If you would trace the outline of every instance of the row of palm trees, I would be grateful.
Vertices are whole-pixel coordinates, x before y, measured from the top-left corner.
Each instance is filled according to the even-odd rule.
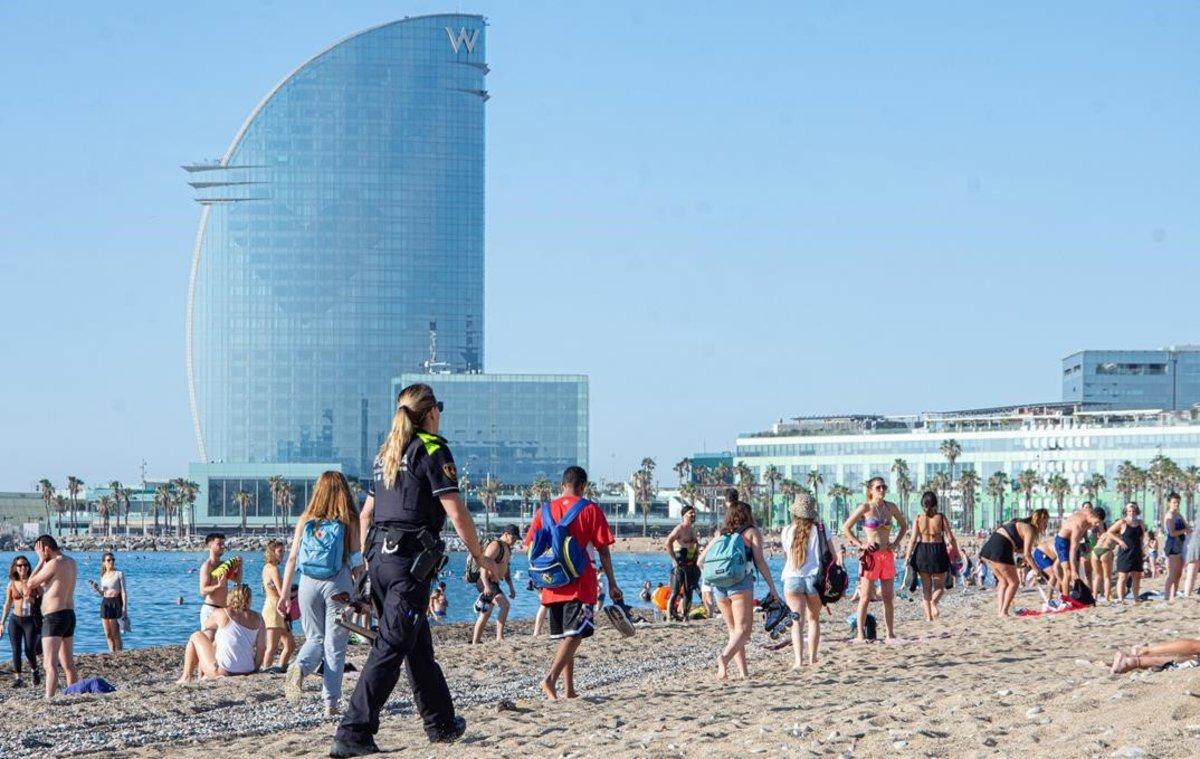
[[[131,499],[136,491],[117,480],[108,481],[107,486],[109,492],[90,502],[80,498],[86,484],[81,478],[73,475],[67,477],[66,495],[62,494],[49,478],[40,479],[37,490],[42,498],[47,527],[56,522],[56,533],[77,535],[80,527],[79,515],[93,512],[101,521],[101,533],[111,536],[116,531],[128,534]],[[166,532],[174,530],[181,537],[195,526],[195,502],[199,492],[199,484],[181,477],[156,485],[152,502],[155,535],[160,533],[160,514],[163,518]],[[68,528],[64,530],[62,517],[69,514]]]

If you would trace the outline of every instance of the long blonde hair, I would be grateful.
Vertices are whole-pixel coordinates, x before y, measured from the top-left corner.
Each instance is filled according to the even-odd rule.
[[[815,523],[813,519],[801,518],[793,518],[794,531],[790,548],[790,557],[794,568],[799,568],[805,563],[807,556],[807,550],[811,532]]]
[[[349,556],[352,551],[351,526],[357,522],[358,516],[355,500],[342,473],[335,471],[325,471],[318,479],[313,489],[312,495],[300,519],[301,524],[310,520],[335,520],[345,524],[344,537],[345,555]]]
[[[245,584],[238,584],[229,590],[226,603],[226,608],[235,611],[250,609],[252,595],[250,587]]]
[[[397,406],[390,430],[378,453],[378,459],[382,469],[384,485],[388,488],[394,488],[405,450],[430,411],[435,407],[436,401],[432,388],[426,384],[418,383],[404,388],[400,393],[397,400]]]
[[[276,553],[276,549],[284,545],[282,541],[276,539],[272,539],[267,541],[263,554],[264,558],[264,564],[275,565],[279,565],[279,558]]]

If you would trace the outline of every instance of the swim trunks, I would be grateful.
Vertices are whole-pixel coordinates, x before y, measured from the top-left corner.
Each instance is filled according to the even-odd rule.
[[[579,599],[561,602],[546,604],[550,635],[550,639],[558,639],[570,637],[588,638],[592,636],[594,629],[594,611],[592,605],[582,603]]]
[[[891,580],[895,578],[895,558],[892,551],[884,549],[876,549],[870,552],[869,562],[863,561],[870,566],[864,569],[863,577],[869,580]]]
[[[42,637],[56,637],[69,638],[74,636],[76,620],[74,609],[64,609],[44,615]]]
[[[1070,539],[1059,535],[1055,537],[1054,544],[1054,549],[1060,562],[1066,562],[1068,557],[1070,556]]]
[[[1054,561],[1044,552],[1039,547],[1033,551],[1032,556],[1036,565],[1040,570],[1045,571],[1053,565]]]

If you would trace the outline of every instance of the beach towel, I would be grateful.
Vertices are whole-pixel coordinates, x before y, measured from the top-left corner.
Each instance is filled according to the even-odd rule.
[[[1013,612],[1017,617],[1034,617],[1058,614],[1092,608],[1068,596],[1060,596],[1060,605],[1056,608],[1043,610],[1027,609],[1018,609]]]
[[[75,683],[66,687],[63,691],[65,695],[90,694],[100,694],[112,692],[116,690],[114,686],[102,678],[96,677],[86,679]]]

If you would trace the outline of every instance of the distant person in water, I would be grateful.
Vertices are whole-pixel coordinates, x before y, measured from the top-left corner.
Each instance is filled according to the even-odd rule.
[[[76,622],[76,617],[73,603],[77,574],[77,563],[65,554],[51,535],[42,535],[35,540],[34,547],[40,559],[40,563],[26,584],[27,591],[31,593],[41,590],[43,615],[42,638],[43,661],[46,670],[45,687],[45,699],[51,699],[56,694],[59,665],[64,670],[67,685],[74,684],[78,679],[73,653],[73,640]]]
[[[699,539],[695,529],[696,511],[692,505],[685,505],[681,512],[681,520],[668,535],[665,542],[665,549],[672,563],[672,569],[668,607],[669,618],[679,621],[686,621],[690,616],[693,594],[698,588],[700,571],[697,565],[697,558],[699,554]],[[677,602],[682,604],[682,613],[677,612]]]
[[[240,564],[234,564],[216,578],[212,575],[222,563],[222,559],[225,549],[225,535],[220,533],[211,533],[206,536],[205,543],[209,552],[208,556],[202,564],[199,573],[199,593],[202,599],[202,604],[199,617],[201,630],[212,629],[205,623],[214,610],[225,608],[229,583],[241,583],[242,571]]]
[[[885,499],[887,485],[883,477],[872,477],[867,484],[867,500],[852,513],[842,526],[842,532],[847,541],[862,550],[860,583],[878,581],[884,606],[886,638],[895,639],[894,620],[894,602],[895,556],[909,526],[901,510],[893,503]],[[865,593],[859,598],[856,642],[863,642],[870,595]],[[861,520],[865,536],[861,540],[855,533]],[[898,532],[894,541],[890,537],[893,521],[898,525]]]

